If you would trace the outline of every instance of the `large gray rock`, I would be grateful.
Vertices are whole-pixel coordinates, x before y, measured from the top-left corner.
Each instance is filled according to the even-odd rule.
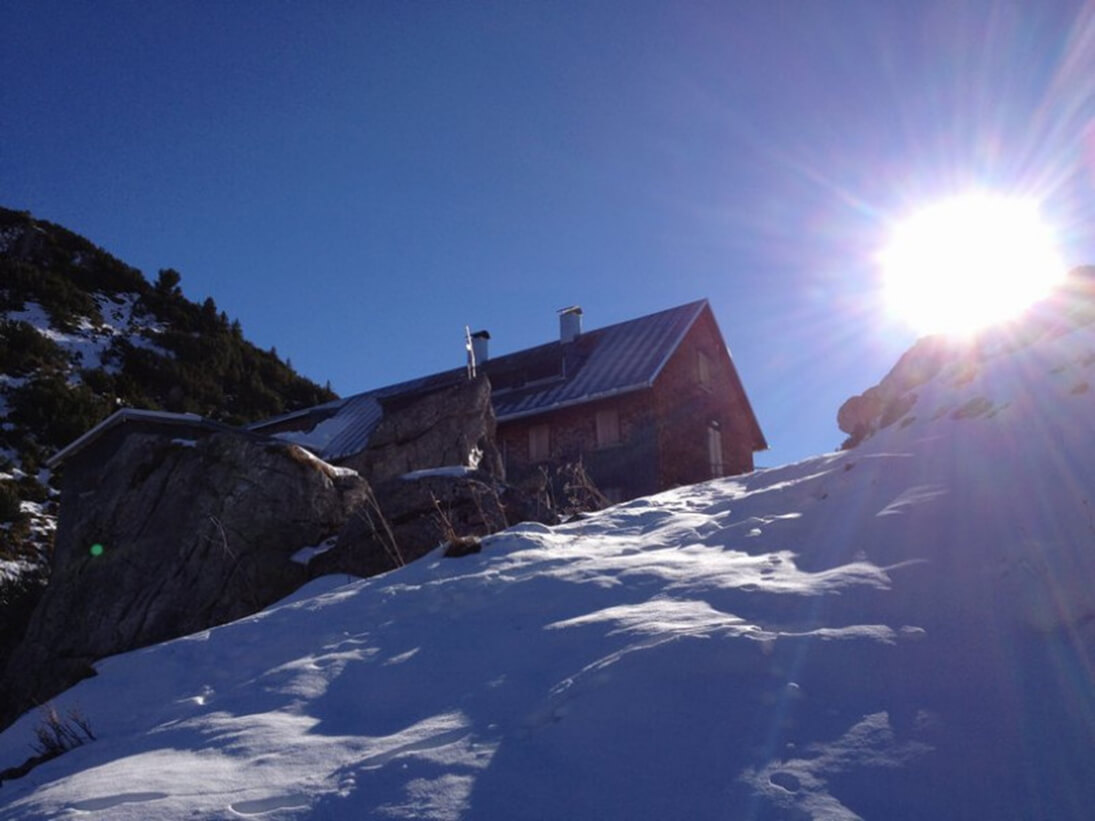
[[[843,444],[844,449],[853,447],[876,432],[896,422],[912,407],[916,399],[915,388],[925,383],[937,374],[946,362],[961,354],[968,346],[941,336],[929,336],[919,340],[902,356],[894,367],[877,386],[869,388],[862,394],[850,398],[839,408],[837,418],[839,428],[850,436]]]
[[[474,541],[481,537],[522,521],[534,520],[552,524],[558,521],[555,511],[534,498],[481,472],[461,474],[439,472],[394,479],[376,486],[368,501],[356,510],[340,534],[333,548],[311,560],[309,570],[313,577],[337,572],[367,577],[388,571],[421,557],[442,544],[460,543],[464,552],[474,552]]]
[[[67,495],[62,505],[53,570],[48,588],[35,610],[25,636],[12,655],[1,681],[0,727],[94,671],[90,667],[96,659],[193,632],[253,613],[290,593],[307,579],[307,570],[289,559],[298,548],[318,544],[341,529],[351,510],[364,500],[368,486],[359,476],[324,465],[297,446],[232,433],[217,433],[194,442],[137,432],[124,438],[83,492]]]
[[[356,470],[375,486],[412,471],[449,466],[470,466],[496,477],[503,476],[502,461],[495,442],[496,423],[490,399],[491,389],[485,374],[475,378],[409,397],[401,396],[384,404],[384,416],[369,438],[368,447],[362,452],[346,460],[343,464]]]

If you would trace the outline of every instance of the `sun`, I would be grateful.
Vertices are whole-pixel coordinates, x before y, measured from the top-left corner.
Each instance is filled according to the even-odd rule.
[[[1046,295],[1066,275],[1051,228],[1044,222],[1034,201],[977,193],[956,197],[925,208],[898,225],[880,257],[887,308],[922,334],[970,335],[994,323],[1013,317],[1033,302]]]

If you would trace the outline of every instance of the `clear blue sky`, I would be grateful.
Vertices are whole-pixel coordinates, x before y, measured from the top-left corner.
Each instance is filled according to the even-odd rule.
[[[592,328],[706,296],[710,300],[772,448],[758,463],[779,464],[834,448],[842,439],[834,418],[841,401],[878,381],[915,337],[883,313],[874,258],[892,223],[918,206],[971,186],[1040,196],[1062,234],[1069,263],[1095,262],[1095,7],[1078,2],[918,2],[911,0],[524,2],[56,2],[4,3],[0,78],[0,203],[63,224],[147,273],[176,267],[189,298],[213,297],[258,345],[275,346],[300,372],[345,394],[461,364],[464,326],[490,329],[496,354],[539,344],[557,335],[555,309],[579,302]]]

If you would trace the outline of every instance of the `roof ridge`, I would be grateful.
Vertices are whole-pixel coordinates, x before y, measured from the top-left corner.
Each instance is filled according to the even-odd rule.
[[[706,296],[695,300],[640,316],[624,320],[582,332],[579,338],[587,338],[617,329],[626,325],[643,322],[667,314],[682,311],[689,308],[695,308],[698,317],[701,307],[710,304]],[[400,381],[354,393],[342,398],[343,403],[358,397],[373,396],[389,392],[400,392],[427,380],[438,378],[445,375],[465,371],[464,366],[457,366],[418,377]],[[492,356],[487,362],[496,364],[512,357],[518,357],[564,344],[558,338],[549,341],[496,356]],[[695,315],[689,322],[689,328],[695,319]],[[674,344],[674,350],[680,340]]]

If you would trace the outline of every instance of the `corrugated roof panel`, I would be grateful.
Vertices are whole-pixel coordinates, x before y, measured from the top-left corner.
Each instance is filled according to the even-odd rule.
[[[295,420],[313,416],[325,416],[334,415],[339,407],[345,404],[346,400],[339,398],[319,405],[287,412],[276,416],[250,423],[243,427],[247,430],[258,431],[291,420]]]
[[[371,434],[383,415],[380,403],[373,394],[360,394],[348,398],[334,418],[343,418],[347,420],[345,427],[330,441],[319,455],[325,460],[330,461],[340,459],[363,450]]]
[[[609,395],[650,385],[680,340],[706,304],[705,299],[682,306],[586,333],[570,344],[581,361],[576,371],[568,371],[565,380],[494,395],[492,399],[497,417],[503,419],[526,415],[562,405],[574,404],[600,396]],[[500,359],[508,367],[513,367],[513,358],[521,357],[525,351]],[[568,346],[557,342],[550,344],[559,349],[559,357],[566,355]],[[492,363],[488,362],[486,366],[489,375]]]
[[[463,377],[466,369],[458,368],[383,387],[346,398],[340,408],[333,416],[333,420],[346,419],[346,425],[328,444],[319,455],[327,461],[335,461],[359,452],[365,448],[369,438],[383,416],[383,401],[393,397],[434,390],[446,386]]]

